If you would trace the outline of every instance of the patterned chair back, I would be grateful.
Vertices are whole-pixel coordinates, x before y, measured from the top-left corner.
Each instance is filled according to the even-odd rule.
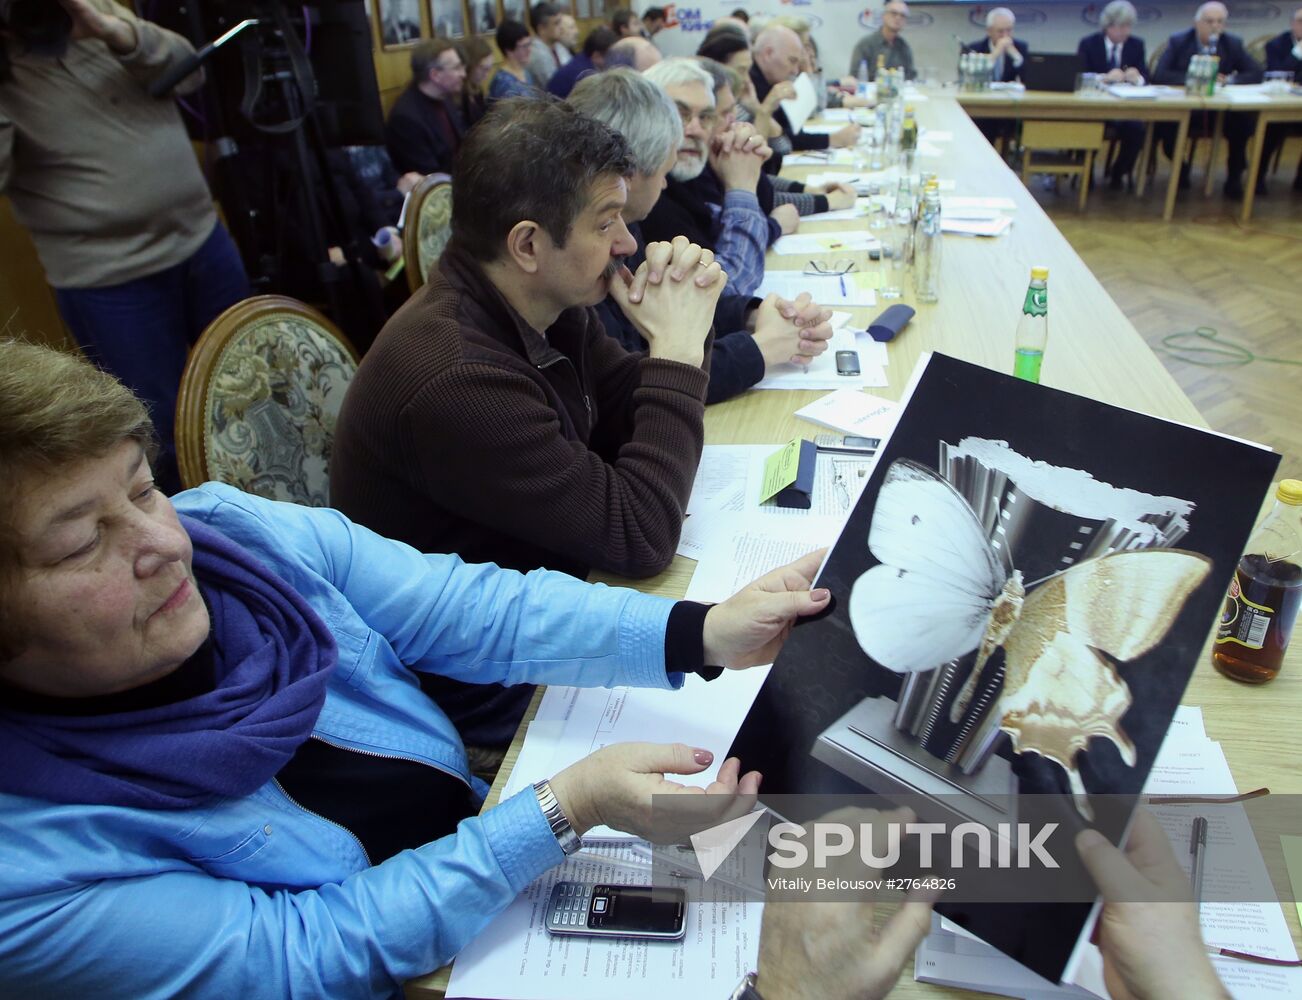
[[[406,213],[406,223],[403,236],[405,264],[410,289],[413,293],[424,284],[447,245],[451,234],[452,188],[448,174],[432,174],[425,177],[412,191]]]
[[[336,420],[349,382],[357,369],[357,354],[342,333],[321,313],[291,298],[268,295],[251,298],[230,308],[210,324],[197,343],[181,379],[176,426],[178,459],[183,485],[188,488],[213,479],[263,497],[314,506],[329,505],[328,467]]]

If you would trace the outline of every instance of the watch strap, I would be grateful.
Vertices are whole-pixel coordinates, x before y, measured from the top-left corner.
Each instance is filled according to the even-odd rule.
[[[559,845],[566,856],[576,853],[582,847],[582,841],[565,815],[548,781],[543,779],[533,785],[541,811]]]
[[[729,1000],[763,1000],[756,987],[757,979],[757,973],[753,971],[746,974],[736,987],[730,996]]]

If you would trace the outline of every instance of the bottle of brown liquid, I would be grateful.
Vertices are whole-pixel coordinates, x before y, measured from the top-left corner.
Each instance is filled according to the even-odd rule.
[[[1213,647],[1212,662],[1223,675],[1247,683],[1265,683],[1277,677],[1302,600],[1302,480],[1283,480],[1278,487],[1274,507],[1249,540],[1248,547],[1232,580]]]

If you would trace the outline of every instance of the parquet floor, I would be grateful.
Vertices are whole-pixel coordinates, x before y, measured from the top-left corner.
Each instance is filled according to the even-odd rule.
[[[1238,204],[1221,198],[1218,184],[1214,196],[1203,197],[1200,173],[1195,170],[1193,190],[1182,192],[1171,225],[1160,221],[1161,199],[1167,182],[1163,173],[1141,201],[1132,194],[1093,189],[1085,213],[1075,211],[1076,192],[1065,187],[1057,194],[1033,183],[1034,195],[1214,429],[1267,444],[1283,455],[1280,477],[1302,478],[1302,194],[1290,190],[1299,145],[1290,141],[1279,173],[1271,180],[1269,196],[1256,200],[1253,219],[1246,230],[1237,225]],[[1178,358],[1163,349],[1163,337],[1201,327],[1213,328],[1221,338],[1243,346],[1259,357],[1292,359],[1298,366],[1256,360],[1242,366],[1204,367]]]

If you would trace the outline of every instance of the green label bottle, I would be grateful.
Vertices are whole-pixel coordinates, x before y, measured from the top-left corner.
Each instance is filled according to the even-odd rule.
[[[1031,278],[1026,294],[1015,337],[1015,376],[1036,383],[1040,382],[1040,373],[1048,332],[1047,288],[1048,268],[1041,266],[1031,268]]]

